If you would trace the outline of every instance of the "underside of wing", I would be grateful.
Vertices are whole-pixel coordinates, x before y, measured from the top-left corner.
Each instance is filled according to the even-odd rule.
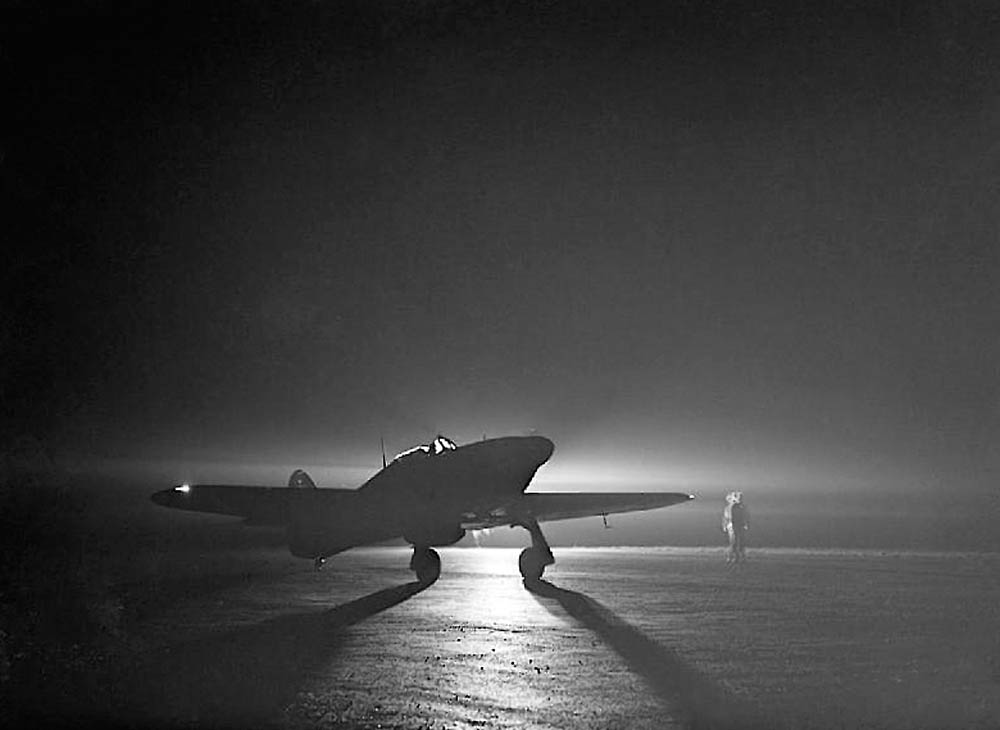
[[[522,494],[520,498],[507,504],[489,509],[464,514],[462,526],[467,529],[480,529],[516,523],[521,519],[531,517],[541,522],[636,511],[642,511],[666,507],[690,501],[694,496],[684,493],[631,492],[627,493],[587,493],[553,492]]]

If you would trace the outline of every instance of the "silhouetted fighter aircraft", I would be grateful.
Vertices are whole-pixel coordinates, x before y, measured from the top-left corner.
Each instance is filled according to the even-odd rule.
[[[433,442],[402,452],[358,489],[318,488],[304,470],[293,471],[287,488],[227,485],[182,485],[152,494],[152,501],[166,507],[244,517],[247,524],[285,526],[292,555],[313,559],[318,569],[329,556],[362,545],[402,537],[415,548],[410,564],[420,582],[433,582],[440,574],[440,556],[431,548],[457,543],[468,530],[510,525],[526,528],[533,543],[520,554],[519,567],[525,581],[537,581],[554,558],[538,522],[652,509],[686,502],[694,497],[681,493],[524,493],[539,467],[549,460],[555,447],[549,439],[540,436],[496,438],[459,446],[439,435]]]

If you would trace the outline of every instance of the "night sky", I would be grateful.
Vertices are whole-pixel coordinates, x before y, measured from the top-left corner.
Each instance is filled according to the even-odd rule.
[[[65,468],[131,474],[138,495],[184,480],[284,482],[291,467],[307,466],[321,484],[355,486],[378,468],[380,436],[393,453],[443,432],[458,441],[536,432],[554,439],[557,452],[535,481],[548,489],[682,489],[700,495],[713,530],[725,490],[740,487],[774,543],[810,545],[819,529],[831,543],[993,547],[988,515],[1000,508],[1000,13],[988,3],[764,3],[470,2],[249,3],[181,14],[170,4],[87,2],[85,10],[13,9],[0,32],[5,96],[0,176],[5,203],[0,336],[4,443],[34,442]],[[658,541],[649,517],[622,518],[615,541]],[[683,531],[682,507],[667,520]]]

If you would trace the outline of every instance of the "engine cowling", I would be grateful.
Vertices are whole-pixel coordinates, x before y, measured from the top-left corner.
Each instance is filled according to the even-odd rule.
[[[437,547],[448,546],[456,543],[464,537],[466,532],[459,524],[452,523],[447,525],[434,526],[430,528],[424,527],[411,529],[404,532],[404,539],[411,544],[429,547]]]

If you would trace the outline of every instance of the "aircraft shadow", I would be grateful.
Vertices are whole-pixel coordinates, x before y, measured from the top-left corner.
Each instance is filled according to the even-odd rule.
[[[184,726],[213,727],[266,726],[291,701],[310,672],[318,669],[335,656],[344,638],[344,629],[405,601],[427,588],[431,583],[413,582],[384,589],[323,612],[286,615],[228,632],[158,650],[139,661],[137,666],[124,667],[112,681],[107,706],[99,709],[99,714],[115,720],[159,727]]]
[[[551,603],[556,602],[565,613],[596,634],[626,661],[631,670],[643,678],[649,686],[667,705],[675,710],[684,726],[693,730],[721,730],[727,728],[762,728],[770,726],[756,715],[755,710],[714,683],[681,657],[677,652],[650,639],[597,601],[584,594],[558,587],[544,580],[525,582],[525,586],[543,606],[553,613],[559,612]]]

